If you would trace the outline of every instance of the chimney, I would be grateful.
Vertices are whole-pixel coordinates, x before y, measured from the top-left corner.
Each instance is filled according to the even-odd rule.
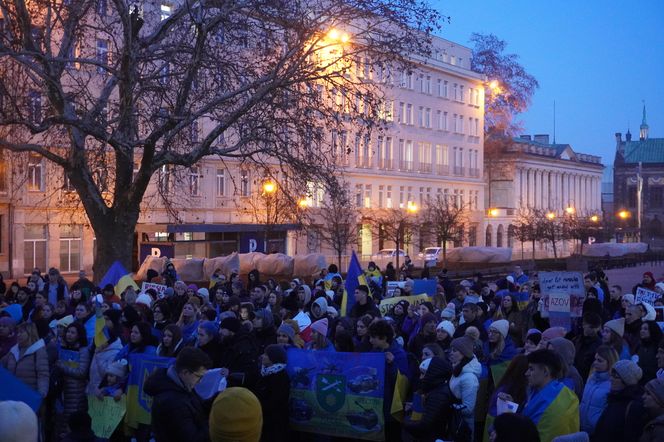
[[[535,135],[534,136],[534,141],[543,144],[549,144],[549,135],[547,134],[537,134]]]
[[[522,140],[531,141],[531,136],[529,135],[521,135],[518,137]]]
[[[617,152],[623,153],[623,150],[622,133],[618,132],[615,133],[616,144],[616,148]]]
[[[621,143],[622,141],[622,133],[618,132],[615,133],[616,143]]]
[[[628,132],[626,134],[626,141],[629,142],[631,141],[632,137],[632,135],[630,131],[628,129]]]

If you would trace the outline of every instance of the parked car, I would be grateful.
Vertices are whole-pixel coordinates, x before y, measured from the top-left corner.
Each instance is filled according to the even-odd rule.
[[[397,252],[396,249],[382,249],[372,256],[372,258],[379,259],[383,259],[395,257],[397,256]],[[399,256],[402,257],[406,256],[406,254],[404,250],[399,250]]]
[[[423,262],[427,267],[432,267],[436,265],[438,261],[442,259],[443,255],[443,251],[442,247],[427,247],[417,255]]]

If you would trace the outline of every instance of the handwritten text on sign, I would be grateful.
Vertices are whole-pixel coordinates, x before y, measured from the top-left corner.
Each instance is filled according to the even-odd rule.
[[[571,313],[571,317],[580,317],[582,314],[582,309],[585,298],[585,290],[582,272],[539,272],[539,279],[544,307],[543,316],[548,317],[549,311],[554,311],[561,312],[562,310],[550,310],[550,299],[552,294],[566,294],[569,298],[569,310],[563,310]],[[556,306],[553,308],[559,308],[562,306]]]
[[[653,305],[656,300],[660,298],[659,293],[652,291],[639,287],[638,289],[637,287],[635,302],[643,302],[648,304]]]

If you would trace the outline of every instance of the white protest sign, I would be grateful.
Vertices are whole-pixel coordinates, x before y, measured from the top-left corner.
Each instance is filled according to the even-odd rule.
[[[403,290],[405,283],[402,281],[388,281],[387,283],[386,294],[385,298],[390,298],[394,296],[394,291],[397,287],[402,289]]]
[[[654,302],[662,296],[659,293],[652,291],[639,287],[636,292],[635,301],[636,303],[643,302],[654,306]]]
[[[582,309],[585,298],[585,290],[582,272],[540,272],[538,276],[542,295],[542,299],[544,303],[544,308],[542,312],[543,317],[549,317],[549,304],[551,293],[563,293],[569,296],[569,311],[571,317],[580,317],[582,314]]]
[[[570,299],[570,295],[566,293],[558,292],[553,292],[549,294],[549,312],[560,312],[569,313],[571,310]]]
[[[513,402],[498,398],[497,401],[497,416],[506,413],[516,413],[520,404]]]
[[[159,299],[163,298],[167,287],[166,285],[157,284],[155,283],[143,282],[141,287],[141,291],[144,293],[149,289],[155,290]]]

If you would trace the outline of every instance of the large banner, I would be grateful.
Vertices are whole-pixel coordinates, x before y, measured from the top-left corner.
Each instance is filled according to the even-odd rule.
[[[152,397],[144,393],[143,388],[146,379],[156,370],[160,368],[165,368],[172,364],[175,359],[141,354],[135,354],[130,356],[129,361],[129,368],[130,372],[127,387],[126,421],[129,426],[133,428],[138,428],[138,424],[144,424],[149,425],[151,422],[151,415]]]
[[[29,386],[13,375],[11,372],[0,366],[0,401],[18,401],[26,403],[36,414],[41,407],[42,398],[40,394]]]
[[[563,308],[569,312],[569,316],[573,318],[582,316],[583,303],[585,300],[585,290],[582,272],[540,272],[538,276],[544,305],[542,316],[549,318],[551,294],[556,302],[561,302],[569,296],[569,299]],[[560,312],[561,309],[554,306],[554,311]]]
[[[419,294],[421,295],[407,296],[403,296],[391,298],[382,299],[379,305],[379,309],[382,316],[386,316],[395,304],[403,300],[408,301],[410,305],[418,305],[424,302],[428,301],[432,301],[432,298],[426,294]]]
[[[291,348],[288,351],[288,364],[287,369],[291,382],[291,392],[289,405],[291,426],[296,430],[345,438],[384,441],[383,397],[385,389],[385,357],[383,353],[342,353],[318,351],[309,351]]]

